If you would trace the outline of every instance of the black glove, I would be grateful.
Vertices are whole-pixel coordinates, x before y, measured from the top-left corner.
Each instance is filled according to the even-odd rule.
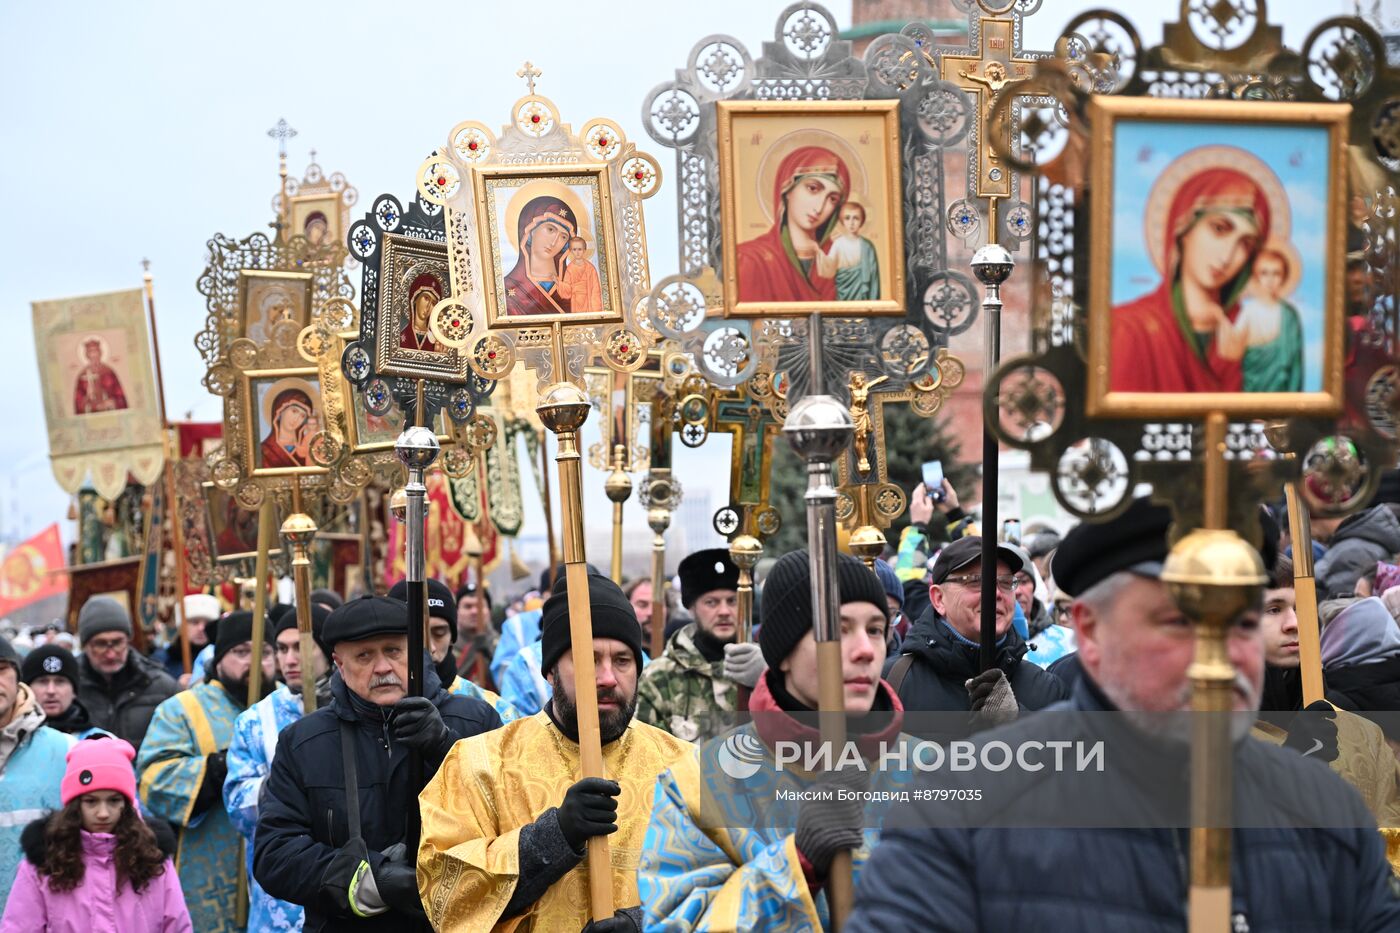
[[[1018,712],[1018,704],[1005,673],[1002,669],[993,667],[968,680],[965,685],[969,692],[971,711],[981,714],[994,725],[1005,724],[1015,719]]]
[[[227,751],[212,752],[207,756],[204,777],[192,805],[191,815],[197,815],[207,810],[216,803],[222,803],[222,791],[227,773],[226,757]]]
[[[1283,746],[1306,756],[1330,763],[1339,757],[1336,710],[1324,700],[1317,700],[1295,715]]]
[[[576,851],[583,849],[585,842],[591,837],[610,834],[617,831],[617,797],[620,793],[620,785],[613,781],[601,778],[585,778],[572,785],[566,793],[563,802],[558,809],[558,819],[561,831],[572,849]]]
[[[427,916],[418,893],[415,863],[404,860],[383,862],[374,873],[375,885],[383,902],[398,913],[419,916]]]
[[[848,769],[844,771],[823,773],[811,786],[812,796],[800,804],[795,834],[796,848],[812,865],[819,877],[825,877],[835,853],[840,850],[859,848],[863,840],[862,819],[865,802],[862,797],[869,785],[868,773],[860,769]],[[853,793],[842,799],[842,790]]]
[[[640,933],[642,928],[641,917],[641,910],[639,906],[616,911],[613,917],[590,922],[583,929],[582,933]]]
[[[448,729],[439,712],[429,699],[422,697],[406,697],[394,704],[393,728],[395,738],[404,744],[436,758],[443,758],[456,739]]]

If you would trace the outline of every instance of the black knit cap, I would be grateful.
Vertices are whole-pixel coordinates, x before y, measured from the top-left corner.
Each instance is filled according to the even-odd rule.
[[[277,628],[286,617],[295,615],[295,605],[290,603],[279,603],[268,610],[268,616],[271,623],[275,630],[281,630]]]
[[[332,611],[325,622],[323,640],[333,651],[340,642],[365,640],[373,637],[389,635],[408,635],[408,616],[406,603],[389,597],[366,594],[357,599],[349,600],[339,608]]]
[[[253,613],[249,611],[235,611],[224,616],[219,622],[216,636],[213,662],[216,666],[228,652],[239,645],[251,641],[253,630]],[[271,645],[274,638],[269,625],[264,630],[264,645]]]
[[[32,685],[36,679],[47,676],[59,676],[68,679],[76,690],[78,686],[79,670],[78,663],[72,652],[56,644],[47,644],[35,648],[24,658],[20,669],[21,679],[24,683]]]
[[[588,578],[588,589],[593,637],[615,639],[629,646],[633,651],[639,666],[642,658],[641,629],[633,607],[618,585],[608,578],[597,573],[589,573]],[[567,578],[562,575],[552,594],[543,606],[541,619],[542,671],[549,671],[572,646],[568,607]]]
[[[324,627],[332,611],[322,604],[314,602],[311,607],[312,638],[328,660],[331,652],[324,640]],[[298,628],[297,613],[294,611],[280,614],[273,624],[274,639],[284,631]]]
[[[775,670],[813,627],[813,612],[810,584],[810,557],[808,551],[804,549],[791,552],[779,559],[769,572],[763,588],[761,608],[760,648],[769,667]],[[885,591],[877,576],[859,560],[848,554],[838,553],[836,569],[840,603],[865,602],[873,604],[888,618],[888,608]]]
[[[727,549],[715,548],[694,552],[680,562],[677,572],[680,579],[682,605],[688,609],[703,595],[715,590],[738,590],[739,569],[733,562]]]
[[[457,636],[457,623],[456,604],[451,591],[445,584],[435,578],[427,581],[427,592],[426,596],[428,615],[447,621],[451,631],[451,642],[455,643]],[[406,581],[399,581],[388,592],[388,597],[406,603],[408,592]]]
[[[1077,597],[1111,575],[1125,571],[1148,577],[1158,577],[1168,553],[1168,533],[1171,523],[1171,511],[1164,506],[1152,504],[1146,497],[1137,499],[1119,516],[1102,523],[1083,522],[1065,536],[1053,558],[1051,570],[1057,588],[1071,597]]]
[[[469,596],[475,597],[478,590],[477,584],[473,582],[465,582],[458,589],[455,594],[455,603],[460,604],[463,599]],[[488,609],[493,608],[493,603],[489,586],[481,588],[481,595]]]

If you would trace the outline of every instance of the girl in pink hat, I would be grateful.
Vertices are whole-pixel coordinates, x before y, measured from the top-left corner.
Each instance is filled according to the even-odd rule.
[[[25,854],[0,921],[0,933],[190,933],[192,926],[170,855],[175,849],[174,835],[164,822],[144,819],[137,809],[133,746],[122,740],[106,737],[79,741],[67,754],[67,769],[61,785],[62,809],[28,825],[20,840]]]

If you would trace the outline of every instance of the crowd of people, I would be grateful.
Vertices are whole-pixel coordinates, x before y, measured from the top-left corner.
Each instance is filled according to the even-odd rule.
[[[594,676],[604,775],[580,778],[577,672],[569,615],[569,587],[560,568],[546,568],[534,589],[495,606],[489,589],[429,581],[422,695],[409,695],[407,587],[345,599],[325,589],[311,593],[312,656],[302,656],[295,608],[275,604],[263,620],[202,593],[185,598],[183,635],[147,657],[134,647],[132,621],[118,601],[94,596],[79,611],[76,651],[47,629],[0,645],[0,931],[563,930],[615,933],[649,930],[822,929],[831,923],[830,874],[847,851],[856,884],[850,930],[1175,930],[1185,926],[1190,840],[1172,793],[1150,793],[1134,771],[1073,777],[1074,787],[1034,777],[971,802],[940,823],[886,805],[931,778],[888,766],[770,771],[784,743],[819,747],[820,649],[814,635],[810,557],[804,550],[764,558],[756,577],[755,637],[741,641],[737,568],[724,548],[686,554],[664,595],[643,578],[621,586],[589,567]],[[1188,708],[1195,632],[1162,580],[1171,514],[1141,499],[1112,521],[997,543],[994,660],[981,663],[982,537],[948,484],[939,495],[913,491],[910,526],[874,569],[843,553],[836,564],[840,667],[849,741],[867,765],[926,742],[1014,743],[1038,736],[1052,716],[1066,738],[1088,736],[1102,713],[1167,714]],[[1325,698],[1304,707],[1289,527],[1267,508],[1260,515],[1269,586],[1228,632],[1236,709],[1254,725],[1234,745],[1239,827],[1232,832],[1234,930],[1400,930],[1400,730],[1373,714],[1400,708],[1400,507],[1381,501],[1347,519],[1313,521]],[[1134,762],[1160,774],[1187,774],[1189,742],[1146,717],[1129,719]],[[1063,826],[1049,819],[1077,793],[1107,813],[1157,813],[1148,825]],[[585,853],[593,838],[607,837],[614,915],[593,917]],[[749,749],[773,781],[758,804],[715,766],[732,749]],[[667,601],[663,654],[647,657],[654,603]],[[976,777],[942,774],[943,790],[971,790]]]

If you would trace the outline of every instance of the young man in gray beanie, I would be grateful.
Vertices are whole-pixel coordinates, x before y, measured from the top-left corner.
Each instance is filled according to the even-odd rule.
[[[889,612],[885,590],[875,574],[850,555],[838,555],[836,571],[840,603],[840,646],[848,741],[865,763],[860,768],[839,757],[841,770],[828,771],[808,785],[802,764],[776,765],[780,750],[821,747],[816,713],[820,693],[810,585],[810,555],[804,549],[782,556],[765,581],[759,642],[768,666],[749,700],[752,722],[706,744],[660,778],[638,878],[648,928],[746,929],[760,916],[763,930],[824,929],[829,910],[822,891],[835,853],[853,849],[856,873],[879,836],[876,820],[861,792],[905,777],[880,769],[883,753],[904,743],[900,700],[879,675],[885,657]]]
[[[78,700],[88,712],[92,725],[125,740],[139,750],[156,707],[179,691],[177,683],[154,661],[131,649],[132,624],[125,608],[111,596],[95,596],[84,603],[79,613],[78,628],[83,655],[79,660]]]

